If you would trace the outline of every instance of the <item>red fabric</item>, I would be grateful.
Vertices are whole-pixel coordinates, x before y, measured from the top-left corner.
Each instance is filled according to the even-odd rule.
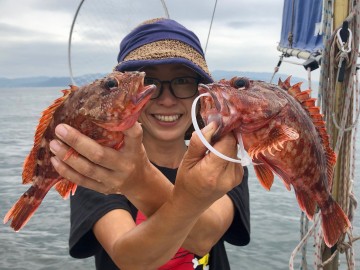
[[[181,248],[180,248],[173,258],[165,264],[159,268],[157,269],[162,270],[193,270],[193,264],[192,260],[194,259],[194,254],[191,253],[185,249]],[[136,225],[138,225],[142,222],[146,220],[146,216],[141,212],[139,210],[136,219]]]

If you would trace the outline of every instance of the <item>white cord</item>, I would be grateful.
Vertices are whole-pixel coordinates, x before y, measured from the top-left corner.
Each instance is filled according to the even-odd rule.
[[[247,166],[251,163],[251,159],[246,152],[243,145],[242,141],[243,140],[239,141],[238,150],[239,148],[238,154],[243,155],[244,155],[245,152],[245,156],[237,156],[241,159],[234,159],[227,156],[219,152],[213,147],[211,146],[202,133],[198,125],[196,118],[196,106],[199,99],[204,96],[209,96],[211,95],[207,93],[199,95],[197,98],[196,97],[192,105],[191,114],[193,124],[195,131],[204,145],[206,146],[208,150],[212,152],[212,153],[225,160],[236,163],[240,163],[243,166]]]

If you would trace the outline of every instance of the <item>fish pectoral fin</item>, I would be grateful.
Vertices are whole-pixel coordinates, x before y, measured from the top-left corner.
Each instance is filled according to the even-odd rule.
[[[67,199],[68,198],[70,194],[74,196],[77,186],[76,184],[64,178],[62,178],[55,184],[55,188],[61,196],[65,199]]]
[[[260,163],[259,161],[260,165],[254,165],[254,169],[257,177],[260,183],[265,189],[269,191],[273,183],[274,179],[274,175],[269,166],[265,165],[266,164],[261,164],[261,160]],[[257,163],[255,160],[254,163]]]
[[[68,159],[72,156],[75,158],[77,158],[79,155],[77,151],[75,149],[71,148],[66,152],[66,153],[63,159],[63,161],[67,160]]]
[[[261,152],[264,156],[267,150],[270,155],[274,156],[273,150],[274,151],[281,151],[284,142],[292,140],[295,140],[299,138],[299,133],[294,129],[285,125],[280,125],[271,129],[267,137],[259,144],[255,146],[249,148],[248,152],[251,157],[256,159]]]
[[[266,140],[271,148],[279,149],[276,147],[280,146],[282,149],[283,147],[283,143],[287,141],[295,140],[299,138],[299,133],[293,128],[289,127],[286,125],[279,125],[281,126],[274,127],[269,133],[268,140]]]
[[[119,136],[118,140],[110,139],[100,139],[96,140],[96,142],[102,145],[110,146],[112,148],[116,150],[119,150],[122,146],[124,144],[123,135],[122,135],[120,136]]]

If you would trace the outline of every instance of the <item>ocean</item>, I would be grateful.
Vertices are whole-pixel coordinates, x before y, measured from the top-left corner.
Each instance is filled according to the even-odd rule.
[[[232,269],[256,270],[271,269],[288,269],[288,262],[293,249],[298,245],[300,236],[300,211],[296,201],[294,191],[288,192],[277,177],[271,191],[265,191],[260,185],[251,166],[249,179],[251,210],[251,241],[249,245],[244,247],[227,246]],[[29,222],[21,231],[16,233],[7,225],[0,224],[0,269],[32,270],[83,269],[94,269],[94,262],[92,258],[82,260],[71,258],[68,253],[69,215],[69,200],[63,200],[54,190],[50,190],[38,210]],[[4,217],[6,213],[28,187],[21,184],[22,163],[32,146],[35,129],[42,111],[56,98],[61,96],[60,88],[0,88],[0,121],[2,125],[0,135],[0,218]],[[355,236],[360,236],[360,213],[357,209],[353,223]],[[313,269],[312,263],[314,256],[312,249],[313,241],[310,237],[309,249],[307,258],[309,269]],[[360,269],[360,240],[354,244],[356,260],[356,269]],[[357,171],[354,185],[355,195],[358,199],[360,195],[359,171]],[[340,269],[347,269],[343,253],[340,257]],[[356,151],[356,167],[360,169],[360,153]],[[295,259],[295,268],[299,270],[300,252]],[[360,136],[357,135],[357,150],[360,145]]]

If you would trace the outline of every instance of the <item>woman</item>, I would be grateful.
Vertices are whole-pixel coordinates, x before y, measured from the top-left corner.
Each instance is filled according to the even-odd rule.
[[[209,154],[194,132],[187,148],[184,137],[191,124],[191,105],[197,93],[197,84],[212,82],[199,41],[195,34],[173,20],[165,19],[154,19],[143,23],[126,36],[121,44],[116,71],[143,70],[146,74],[145,83],[158,85],[156,91],[140,116],[139,122],[125,132],[125,144],[118,152],[100,145],[66,125],[60,125],[55,129],[60,140],[51,141],[51,148],[56,156],[52,161],[58,173],[80,185],[71,201],[70,255],[77,258],[95,256],[96,269],[230,269],[223,241],[236,245],[245,245],[250,241],[249,200],[247,181],[247,169]],[[217,150],[231,157],[236,157],[236,141],[232,135],[227,135],[214,145]],[[215,122],[201,130],[208,141],[216,129]],[[79,151],[79,157],[62,160],[69,146]]]

